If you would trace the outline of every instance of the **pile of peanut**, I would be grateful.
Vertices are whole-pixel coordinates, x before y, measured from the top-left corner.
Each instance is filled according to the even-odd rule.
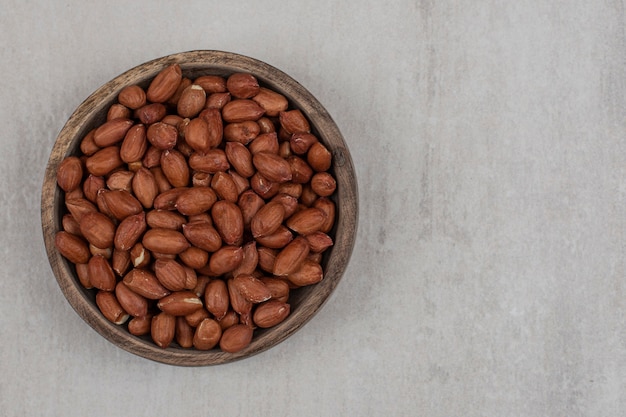
[[[239,352],[251,343],[255,329],[276,326],[290,314],[290,293],[300,287],[316,284],[323,279],[322,254],[334,243],[330,235],[335,219],[335,205],[330,198],[336,190],[336,181],[330,172],[332,155],[311,131],[308,120],[299,109],[292,109],[285,95],[263,87],[251,73],[235,73],[227,77],[209,75],[186,79],[177,63],[161,70],[145,89],[137,85],[122,88],[104,123],[86,134],[80,144],[80,155],[67,156],[58,166],[57,183],[64,193],[66,212],[54,241],[59,252],[75,266],[77,278],[85,288],[94,290],[96,303],[104,317],[138,336],[148,335],[162,349],[175,343],[181,347],[208,350],[219,347],[224,352]]]

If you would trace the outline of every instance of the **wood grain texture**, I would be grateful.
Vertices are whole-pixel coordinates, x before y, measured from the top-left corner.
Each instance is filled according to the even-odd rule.
[[[45,246],[50,263],[61,290],[74,310],[94,329],[109,341],[132,353],[156,361],[177,366],[199,366],[223,364],[255,355],[281,342],[304,326],[320,309],[338,284],[348,264],[356,238],[358,215],[357,181],[350,153],[338,127],[319,101],[299,83],[283,72],[261,61],[233,53],[218,51],[188,51],[149,61],[125,72],[98,89],[83,102],[70,117],[59,134],[50,155],[43,184],[41,202],[41,216]],[[271,329],[257,330],[253,341],[246,349],[234,354],[214,350],[204,352],[173,347],[161,349],[148,339],[131,336],[124,327],[115,325],[104,318],[96,307],[94,292],[83,289],[78,281],[73,266],[59,254],[54,245],[54,236],[61,228],[61,220],[64,210],[62,191],[56,186],[56,173],[59,163],[67,156],[77,153],[80,142],[85,134],[105,120],[107,109],[114,103],[119,92],[126,85],[137,84],[145,87],[159,71],[174,63],[178,63],[186,77],[192,78],[212,74],[226,76],[234,72],[251,72],[264,85],[286,96],[292,107],[299,108],[309,119],[312,129],[333,154],[333,165],[331,169],[337,180],[337,191],[333,197],[337,210],[336,222],[332,233],[335,243],[322,260],[325,273],[324,280],[316,285],[300,289],[290,302],[292,312],[286,320]]]

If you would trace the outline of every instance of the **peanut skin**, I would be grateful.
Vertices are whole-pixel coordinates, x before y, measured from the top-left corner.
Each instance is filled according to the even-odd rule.
[[[76,266],[82,286],[93,293],[103,315],[115,324],[128,322],[128,331],[134,335],[148,335],[159,348],[174,346],[195,350],[219,349],[228,353],[240,352],[251,344],[257,328],[270,328],[284,321],[293,310],[289,300],[294,288],[317,283],[324,278],[323,253],[333,245],[337,183],[331,171],[332,153],[311,128],[305,112],[291,106],[286,97],[260,84],[253,74],[205,75],[192,79],[175,63],[164,68],[144,87],[132,84],[121,89],[117,101],[107,112],[109,118],[82,137],[79,155],[69,155],[58,165],[57,182],[66,204],[61,230],[54,239],[60,254]]]

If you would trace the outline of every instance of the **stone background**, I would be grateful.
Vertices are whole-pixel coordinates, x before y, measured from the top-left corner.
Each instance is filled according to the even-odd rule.
[[[0,407],[4,416],[158,416],[175,415],[198,416],[622,416],[626,407],[626,276],[625,6],[623,1],[541,0],[500,1],[422,0],[343,2],[320,0],[315,2],[117,1],[3,1],[0,7],[0,210]],[[40,190],[49,152],[67,117],[92,91],[127,69],[162,55],[196,49],[217,49],[249,55],[284,70],[316,95],[337,122],[350,148],[359,179],[360,216],[358,240],[350,264],[336,292],[315,319],[282,344],[250,359],[218,367],[182,368],[158,364],[127,353],[103,339],[75,314],[59,289],[46,258],[40,223]]]

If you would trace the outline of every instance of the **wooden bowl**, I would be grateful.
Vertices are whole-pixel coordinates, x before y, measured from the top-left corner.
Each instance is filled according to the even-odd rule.
[[[99,88],[78,107],[68,120],[59,134],[51,153],[43,182],[41,211],[43,232],[48,258],[59,286],[72,307],[88,324],[110,342],[136,355],[167,364],[183,366],[200,366],[221,364],[252,356],[276,345],[297,331],[315,315],[327,300],[339,282],[347,266],[356,237],[358,210],[357,181],[350,153],[338,128],[328,113],[315,97],[291,77],[270,65],[249,57],[221,51],[190,51],[167,56],[147,62],[125,72]],[[147,337],[137,337],[130,334],[125,326],[112,325],[100,312],[95,303],[95,291],[84,289],[79,282],[73,265],[60,255],[54,244],[54,236],[61,228],[62,217],[65,212],[63,192],[56,184],[57,167],[66,156],[80,154],[79,146],[82,139],[88,132],[105,121],[107,109],[117,101],[117,95],[124,86],[136,84],[146,87],[158,72],[173,63],[179,63],[185,77],[193,78],[209,74],[226,76],[235,72],[248,72],[254,74],[262,85],[281,93],[290,100],[290,107],[300,109],[310,121],[312,131],[333,153],[333,164],[331,170],[337,181],[337,190],[333,196],[337,211],[335,226],[330,233],[335,243],[323,257],[324,278],[320,283],[299,289],[290,295],[291,313],[287,319],[273,328],[255,330],[253,341],[247,348],[236,353],[228,353],[218,350],[202,351],[181,348],[173,342],[166,350],[158,347]]]

